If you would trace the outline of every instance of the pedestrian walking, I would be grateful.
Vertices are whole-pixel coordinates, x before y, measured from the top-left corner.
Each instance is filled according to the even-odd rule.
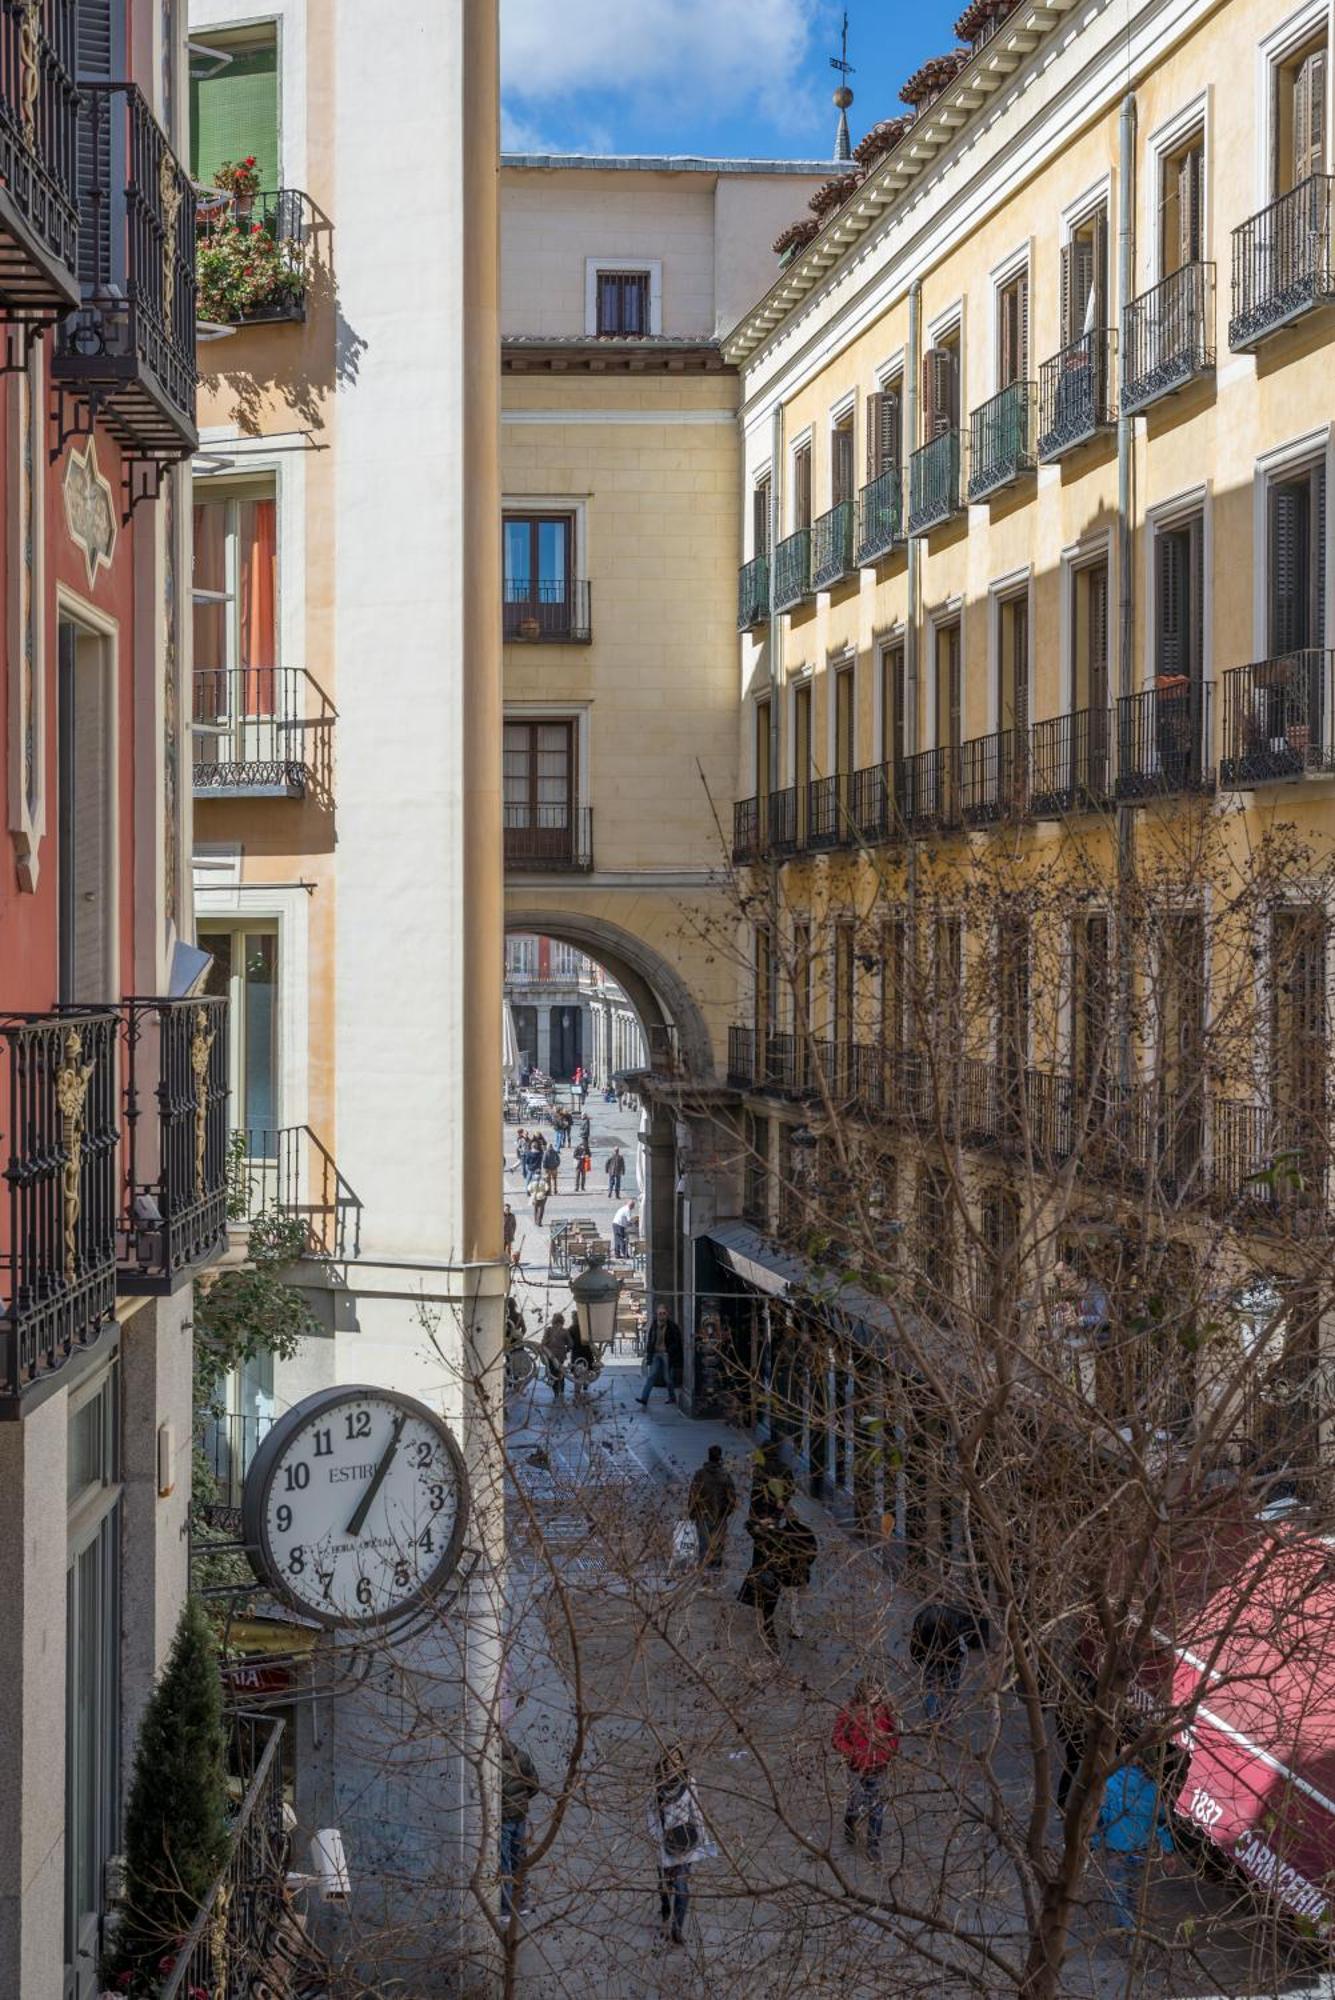
[[[629,1232],[636,1220],[636,1203],[630,1199],[614,1213],[612,1225],[613,1254],[623,1259],[629,1255]]]
[[[526,1183],[530,1184],[542,1175],[545,1149],[540,1134],[534,1133],[530,1137],[528,1150],[526,1156]]]
[[[757,1505],[755,1496],[744,1528],[753,1543],[751,1562],[737,1593],[738,1602],[755,1609],[762,1643],[776,1658],[779,1650],[775,1616],[782,1591],[775,1534],[781,1511],[761,1499]]]
[[[871,1861],[879,1861],[885,1810],[885,1773],[899,1746],[898,1723],[883,1688],[873,1679],[859,1680],[849,1701],[838,1712],[832,1734],[832,1746],[847,1767],[848,1791],[844,1817],[844,1836],[850,1844],[856,1843],[859,1830],[865,1823],[867,1856]]]
[[[608,1197],[614,1199],[620,1199],[622,1182],[625,1171],[625,1159],[619,1147],[614,1147],[605,1164],[608,1181]]]
[[[771,1534],[771,1561],[782,1589],[787,1593],[789,1633],[793,1639],[800,1640],[806,1635],[801,1610],[801,1593],[808,1587],[819,1550],[819,1543],[813,1530],[786,1504],[778,1512]]]
[[[924,1711],[932,1723],[945,1719],[960,1686],[967,1645],[963,1627],[967,1615],[948,1605],[929,1604],[918,1611],[911,1628],[909,1647],[911,1657],[920,1674],[924,1690]]]
[[[1143,1886],[1143,1874],[1150,1849],[1156,1845],[1165,1857],[1173,1853],[1173,1842],[1164,1811],[1160,1789],[1138,1764],[1129,1761],[1110,1774],[1091,1839],[1091,1851],[1103,1851],[1105,1874],[1118,1925],[1122,1928],[1135,1927]]]
[[[535,1226],[542,1227],[548,1196],[547,1186],[544,1177],[539,1176],[534,1178],[530,1184],[530,1198]]]
[[[1057,1783],[1056,1801],[1058,1809],[1064,1814],[1071,1789],[1084,1756],[1097,1684],[1088,1667],[1077,1661],[1062,1675],[1051,1705],[1056,1733],[1062,1752],[1062,1769]]]
[[[699,1543],[699,1564],[715,1572],[722,1569],[728,1524],[737,1504],[736,1486],[724,1466],[722,1446],[716,1444],[709,1446],[705,1465],[695,1471],[688,1490],[687,1513],[696,1529]]]
[[[713,1857],[718,1849],[709,1836],[681,1746],[673,1744],[658,1758],[646,1811],[648,1831],[655,1848],[658,1870],[659,1922],[662,1935],[674,1945],[682,1945],[689,1906],[691,1868],[699,1861]]]
[[[563,1399],[565,1391],[565,1372],[570,1353],[571,1337],[562,1313],[556,1312],[544,1332],[541,1343],[549,1384],[555,1398]]]
[[[587,1176],[591,1166],[591,1158],[581,1145],[575,1156],[575,1193],[586,1192]]]
[[[586,1151],[590,1150],[591,1134],[591,1123],[588,1115],[583,1115],[580,1121],[579,1137],[582,1149]]]
[[[593,1345],[584,1340],[577,1318],[570,1330],[569,1370],[574,1386],[574,1403],[579,1406],[587,1401],[589,1383],[599,1370],[598,1354]]]
[[[554,1194],[559,1192],[558,1185],[560,1162],[560,1153],[554,1143],[547,1147],[542,1162],[548,1194]]]
[[[642,1393],[636,1400],[642,1408],[647,1406],[653,1388],[660,1385],[666,1389],[669,1403],[675,1403],[683,1359],[683,1341],[680,1327],[669,1317],[666,1306],[660,1302],[648,1330],[645,1347],[645,1379]]]
[[[525,1904],[525,1878],[528,1818],[533,1801],[540,1793],[541,1787],[535,1764],[529,1753],[503,1735],[500,1744],[501,1804],[500,1815],[500,1901],[502,1918],[509,1919],[512,1910],[522,1914]]]
[[[517,1220],[510,1203],[505,1202],[503,1212],[503,1246],[507,1257],[511,1254],[515,1240],[517,1229]]]

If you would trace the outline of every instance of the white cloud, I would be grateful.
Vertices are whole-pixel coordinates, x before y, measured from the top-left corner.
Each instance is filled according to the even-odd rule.
[[[541,117],[535,119],[516,111],[510,104],[503,102],[501,108],[501,145],[505,152],[540,155],[567,153],[608,154],[615,150],[611,133],[607,128],[599,125],[582,124],[570,131],[553,132]]]
[[[507,98],[536,106],[587,90],[652,100],[660,110],[682,103],[716,109],[730,102],[762,106],[777,116],[792,89],[807,47],[812,13],[810,0],[633,0],[629,7],[599,0],[501,0],[502,84]],[[514,129],[528,121],[512,114]]]

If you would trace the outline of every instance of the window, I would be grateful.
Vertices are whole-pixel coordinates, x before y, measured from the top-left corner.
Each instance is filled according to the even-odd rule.
[[[1273,917],[1271,984],[1272,1093],[1276,1117],[1281,1121],[1278,1148],[1302,1142],[1292,1136],[1296,1127],[1312,1141],[1323,1124],[1328,1094],[1327,919],[1321,908],[1299,907],[1278,910]]]
[[[98,1976],[108,1865],[118,1845],[120,1813],[121,1615],[119,1412],[118,1363],[70,1396],[67,1499],[65,1862],[65,1993],[83,2000],[102,1990]]]
[[[835,726],[834,769],[841,780],[848,781],[855,767],[856,710],[854,667],[850,665],[837,670],[834,677],[834,716]],[[849,784],[845,782],[840,785],[841,802],[847,807],[849,800]]]
[[[855,925],[850,921],[841,919],[834,925],[833,948],[833,996],[831,1029],[835,1041],[842,1046],[852,1041],[853,1032]]]
[[[799,812],[804,810],[806,787],[812,776],[812,686],[809,680],[798,685],[794,691],[794,736],[793,740],[794,782],[798,789]]]
[[[961,636],[959,622],[955,621],[935,628],[936,705],[936,747],[957,749],[962,739]]]
[[[767,698],[756,703],[754,728],[755,789],[758,798],[767,798],[772,788],[771,732],[772,714],[771,700]]]
[[[793,1019],[798,1035],[809,1035],[812,1031],[812,1021],[814,957],[811,922],[803,920],[793,924]]]
[[[575,724],[566,720],[534,721],[505,721],[503,732],[503,797],[506,844],[512,859],[559,862],[574,859],[575,831]]]
[[[940,343],[928,349],[924,357],[923,382],[923,443],[960,428],[960,400],[959,335],[957,331]]]
[[[1107,217],[1105,208],[1101,207],[1073,227],[1068,240],[1061,250],[1060,287],[1061,336],[1063,347],[1073,345],[1086,335],[1102,329],[1106,324],[1107,273]]]
[[[775,966],[772,933],[767,925],[757,925],[755,929],[753,951],[754,991],[754,1024],[757,1046],[761,1046],[772,1025],[775,992],[774,981]]]
[[[866,479],[869,484],[884,474],[899,471],[902,453],[902,384],[898,377],[890,384],[865,398],[866,464]]]
[[[852,499],[855,485],[854,466],[854,418],[851,410],[832,426],[830,437],[831,507],[837,507]]]
[[[1006,911],[997,922],[997,999],[995,1029],[997,1058],[1004,1110],[1013,1119],[1021,1116],[1023,1079],[1028,1064],[1030,1031],[1030,939],[1028,919],[1022,912]]]
[[[1109,919],[1104,912],[1073,920],[1071,938],[1071,1077],[1082,1101],[1076,1108],[1077,1118],[1083,1114],[1083,1102],[1107,1072],[1111,966]]]
[[[770,546],[771,475],[766,473],[755,484],[752,494],[752,546],[754,556],[767,554]]]
[[[1203,1077],[1206,991],[1204,919],[1198,912],[1169,913],[1163,920],[1158,982],[1160,1095],[1160,1166],[1180,1187],[1199,1161],[1203,1131]]]
[[[812,517],[811,447],[809,440],[797,448],[792,458],[792,527],[794,532],[810,526]]]
[[[1075,569],[1072,575],[1072,707],[1077,712],[1086,709],[1104,710],[1107,706],[1109,683],[1108,638],[1109,576],[1107,558]]]
[[[905,646],[901,641],[884,647],[881,655],[882,693],[881,726],[882,730],[881,759],[888,771],[887,782],[893,789],[896,769],[910,753],[908,730],[908,696]]]
[[[218,928],[199,926],[199,945],[212,954],[207,991],[229,998],[230,1072],[233,1082],[233,1106],[236,1124],[247,1133],[247,1157],[254,1159],[276,1158],[280,1123],[278,1056],[278,986],[279,942],[276,923]]]
[[[881,1042],[886,1051],[899,1052],[908,1046],[908,934],[906,921],[902,916],[889,919],[883,927],[881,1010]]]
[[[1160,165],[1160,276],[1165,277],[1186,266],[1201,261],[1204,255],[1204,133],[1198,129],[1191,137],[1162,157]]]
[[[959,1055],[963,1045],[963,927],[960,917],[951,913],[937,912],[933,930],[932,1004],[943,1056]]]
[[[509,638],[554,638],[569,635],[575,622],[574,551],[574,516],[562,513],[535,515],[506,514],[503,527],[504,573],[504,637]]]
[[[1325,462],[1318,463],[1270,482],[1267,494],[1269,591],[1268,596],[1268,653],[1271,658],[1305,649],[1323,647],[1325,623],[1324,588],[1326,530]]]
[[[1182,523],[1160,529],[1156,536],[1155,670],[1159,685],[1179,686],[1182,681],[1199,682],[1203,672],[1203,618],[1204,612],[1203,519],[1199,514]]]
[[[279,715],[284,694],[279,667],[279,590],[276,497],[270,485],[208,494],[194,506],[193,705],[195,763],[230,763],[256,757],[259,739],[253,726]]]
[[[652,332],[650,320],[650,273],[646,270],[599,270],[596,275],[596,335],[642,337]]]
[[[536,975],[538,967],[538,940],[533,935],[509,937],[506,941],[506,976],[532,977]]]
[[[1029,607],[1027,593],[1000,600],[997,606],[998,632],[998,716],[1000,730],[1012,730],[1027,737],[1029,717]]]
[[[1325,173],[1325,123],[1327,52],[1324,37],[1279,65],[1275,73],[1275,101],[1272,125],[1272,173],[1275,196],[1290,192],[1312,176]]]
[[[116,841],[113,814],[114,712],[109,643],[103,636],[62,617],[59,623],[57,673],[57,875],[60,999],[66,1003],[99,1004],[115,998],[118,989],[113,925]]]
[[[228,59],[217,68],[200,56],[198,67],[213,71],[191,79],[191,170],[194,181],[208,187],[221,164],[254,157],[262,190],[276,190],[281,184],[278,138],[279,111],[276,25],[271,22],[236,34],[214,29],[199,32],[196,39]]]
[[[1029,304],[1029,279],[1027,270],[1019,273],[999,288],[997,295],[997,387],[999,391],[1028,378],[1029,339],[1028,330]]]

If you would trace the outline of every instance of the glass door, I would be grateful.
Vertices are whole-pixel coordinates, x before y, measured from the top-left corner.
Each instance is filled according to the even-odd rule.
[[[570,631],[572,619],[572,566],[573,518],[567,515],[507,516],[504,523],[504,636],[508,639],[543,639],[563,637]]]
[[[239,928],[199,928],[198,943],[214,957],[206,990],[230,998],[229,1018],[231,1073],[234,1081],[233,1112],[237,1127],[246,1133],[246,1157],[257,1162],[276,1159],[280,1121],[277,1036],[278,942],[276,925]]]

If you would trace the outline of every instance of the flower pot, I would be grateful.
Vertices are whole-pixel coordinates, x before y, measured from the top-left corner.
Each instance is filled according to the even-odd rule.
[[[538,639],[541,634],[540,624],[536,616],[528,615],[519,624],[519,635],[522,639],[533,641]]]
[[[239,193],[234,196],[234,207],[235,219],[239,227],[249,227],[253,211],[255,198],[253,194],[245,193]]]

